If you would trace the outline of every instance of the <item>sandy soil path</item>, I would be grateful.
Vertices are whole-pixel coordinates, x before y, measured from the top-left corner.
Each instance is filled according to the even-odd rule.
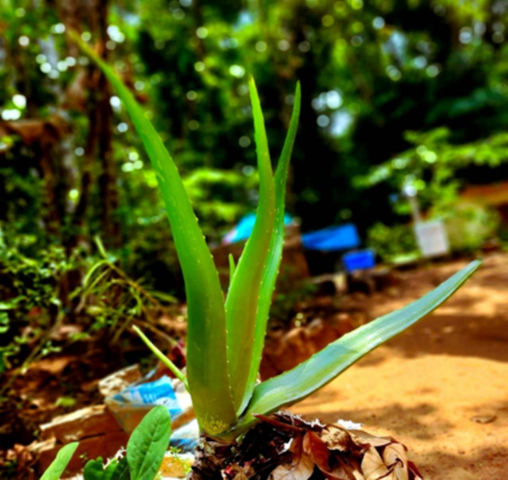
[[[508,255],[495,255],[486,259],[483,267],[456,296],[430,316],[395,339],[373,352],[324,389],[292,409],[308,418],[319,416],[322,420],[331,422],[341,418],[363,423],[365,429],[383,434],[392,434],[410,449],[410,458],[419,466],[426,480],[508,480]],[[400,307],[417,298],[463,266],[466,262],[454,262],[403,274],[403,282],[389,294],[377,295],[368,299],[371,314],[376,317]]]

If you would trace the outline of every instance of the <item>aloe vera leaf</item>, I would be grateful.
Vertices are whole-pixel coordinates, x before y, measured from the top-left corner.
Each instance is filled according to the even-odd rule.
[[[295,90],[294,105],[289,128],[278,163],[275,175],[276,211],[275,224],[270,243],[267,261],[263,274],[259,294],[259,299],[255,325],[254,343],[251,363],[244,402],[239,411],[243,411],[251,397],[255,386],[260,366],[264,344],[270,308],[282,257],[285,227],[284,222],[286,186],[290,161],[297,131],[301,104],[301,90],[299,82]]]
[[[403,308],[379,318],[345,335],[291,370],[259,384],[254,390],[253,396],[245,415],[240,420],[236,432],[240,433],[248,428],[257,421],[254,415],[258,414],[266,415],[275,411],[284,406],[290,405],[303,399],[328,383],[366,354],[412,325],[433,311],[455,293],[459,288],[481,265],[481,261],[474,261],[451,277],[425,296]]]
[[[233,255],[233,254],[230,253],[228,256],[229,265],[230,275],[230,282],[233,277],[235,272],[236,267],[235,262]]]
[[[142,140],[156,174],[168,215],[177,252],[184,276],[188,306],[187,367],[187,377],[195,411],[201,428],[209,434],[216,434],[225,430],[236,422],[236,416],[230,392],[226,353],[226,323],[223,294],[214,262],[198,223],[177,168],[156,131],[131,93],[114,71],[102,60],[73,31],[72,36],[82,49],[100,68],[116,90]]]
[[[133,432],[127,445],[127,462],[130,470],[131,480],[154,480],[162,463],[165,453],[169,446],[171,431],[171,417],[166,407],[161,405],[155,407],[147,413],[140,423]]]
[[[236,411],[241,411],[246,399],[246,390],[252,359],[260,286],[267,259],[275,218],[275,188],[263,116],[257,90],[253,79],[251,77],[249,84],[253,115],[260,184],[259,200],[255,224],[241,256],[230,284],[225,306],[227,327],[227,351],[231,390]]]
[[[150,341],[138,327],[134,325],[133,327],[132,327],[145,344],[164,365],[183,383],[188,391],[188,386],[186,377],[180,369],[168,358]]]
[[[58,480],[64,472],[67,466],[79,445],[79,442],[73,442],[62,447],[57,454],[55,459],[48,468],[42,476],[40,480]]]

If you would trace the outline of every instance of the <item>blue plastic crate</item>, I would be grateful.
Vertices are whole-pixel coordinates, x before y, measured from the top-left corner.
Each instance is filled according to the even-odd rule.
[[[373,251],[369,249],[357,251],[347,253],[343,257],[343,263],[347,272],[351,273],[352,272],[359,270],[369,269],[375,267],[375,255]]]

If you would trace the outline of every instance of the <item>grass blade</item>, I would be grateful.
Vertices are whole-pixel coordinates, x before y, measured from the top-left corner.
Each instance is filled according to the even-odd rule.
[[[217,434],[226,429],[236,421],[235,411],[231,397],[228,375],[226,352],[226,323],[223,294],[212,256],[201,231],[176,166],[156,131],[131,93],[114,71],[85,44],[76,33],[72,32],[72,37],[100,68],[116,90],[142,140],[156,174],[165,204],[185,282],[188,310],[188,326],[187,349],[188,354],[187,373],[190,390],[197,417],[202,429],[211,434]]]
[[[251,398],[255,385],[260,366],[264,344],[270,308],[282,257],[285,227],[284,222],[286,186],[290,160],[297,132],[301,103],[301,90],[299,82],[296,87],[293,111],[289,128],[275,174],[275,185],[276,203],[275,224],[270,243],[266,265],[263,273],[259,295],[259,301],[256,316],[254,342],[252,357],[245,397],[247,401]],[[242,404],[241,412],[247,405]]]
[[[229,370],[233,401],[237,412],[241,412],[249,399],[251,392],[247,392],[247,383],[251,369],[260,287],[266,263],[275,220],[275,188],[263,116],[257,90],[253,79],[251,77],[249,84],[253,113],[260,186],[259,200],[255,223],[253,230],[236,267],[230,286],[226,301],[227,341],[227,350]]]
[[[266,415],[275,411],[282,407],[298,402],[325,385],[369,352],[415,323],[430,313],[449,298],[481,265],[481,261],[474,261],[422,298],[399,310],[379,318],[349,333],[332,343],[303,363],[291,370],[260,384],[255,388],[252,400],[245,415],[240,421],[236,432],[240,433],[256,422],[255,414]]]

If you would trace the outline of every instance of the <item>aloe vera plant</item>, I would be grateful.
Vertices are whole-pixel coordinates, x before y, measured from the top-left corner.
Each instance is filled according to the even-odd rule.
[[[301,102],[300,85],[296,88],[293,111],[288,133],[276,169],[273,174],[261,105],[254,81],[249,80],[260,183],[260,191],[256,222],[252,233],[236,266],[231,262],[231,279],[227,296],[222,292],[217,270],[174,162],[145,114],[116,73],[74,34],[73,38],[98,66],[114,87],[143,143],[157,176],[167,211],[184,277],[188,306],[187,375],[185,379],[202,433],[217,438],[234,439],[258,422],[256,415],[266,415],[306,397],[332,380],[364,355],[421,319],[450,297],[478,268],[480,262],[473,262],[430,293],[405,308],[380,318],[340,338],[294,369],[262,383],[256,384],[261,358],[269,310],[281,259],[284,234],[285,189],[290,157],[295,139]],[[160,353],[145,337],[145,341],[160,357]]]

